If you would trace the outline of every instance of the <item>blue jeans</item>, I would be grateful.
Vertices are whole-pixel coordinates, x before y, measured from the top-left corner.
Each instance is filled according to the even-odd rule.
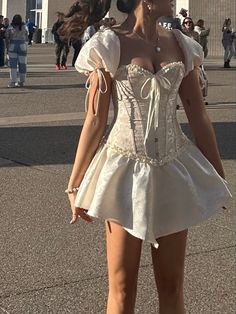
[[[9,51],[10,75],[11,81],[12,82],[17,82],[17,68],[19,68],[19,80],[20,82],[24,82],[25,80],[27,68],[27,46],[25,42],[26,41],[17,40],[13,40],[10,42]]]
[[[224,57],[224,62],[230,61],[234,53],[233,46],[233,42],[228,42],[222,41],[223,46],[225,50]]]

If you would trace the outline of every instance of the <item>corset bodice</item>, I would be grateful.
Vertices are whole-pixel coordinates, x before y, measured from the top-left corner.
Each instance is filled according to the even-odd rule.
[[[175,157],[185,144],[187,140],[180,127],[176,115],[176,110],[178,99],[178,90],[184,76],[184,66],[182,62],[175,62],[166,66],[154,74],[137,65],[132,64],[123,66],[119,68],[113,81],[113,89],[112,93],[115,116],[108,133],[105,138],[108,144],[122,153],[139,158],[144,158],[154,164],[162,164]]]

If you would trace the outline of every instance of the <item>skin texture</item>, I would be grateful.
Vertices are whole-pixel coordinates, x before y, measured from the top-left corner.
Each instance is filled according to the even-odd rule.
[[[151,72],[155,73],[164,66],[172,62],[186,61],[173,33],[158,26],[157,33],[153,32],[156,27],[156,19],[161,16],[168,16],[172,14],[172,1],[166,0],[137,0],[137,6],[124,23],[113,28],[120,40],[121,46],[121,52],[120,65],[132,63],[137,64]],[[134,312],[138,273],[142,244],[141,240],[130,235],[117,223],[106,221],[107,254],[109,281],[109,293],[107,307],[107,314],[130,314]],[[175,234],[168,235],[157,240],[160,245],[158,250],[151,248],[153,267],[160,304],[159,314],[184,314],[183,284],[185,252],[187,237],[187,229]],[[106,125],[110,99],[112,82],[110,74],[101,69],[105,75],[108,88],[106,93],[102,94],[99,100],[98,116],[94,116],[94,106],[98,93],[98,78],[95,72],[89,96],[89,108],[80,139],[74,165],[68,187],[70,188],[79,186],[102,138]],[[197,145],[223,178],[224,173],[219,154],[213,129],[206,112],[199,83],[198,69],[191,71],[183,81],[180,88],[180,95]],[[68,194],[72,211],[72,223],[76,222],[79,216],[87,221],[93,221],[83,209],[74,207],[75,194]],[[154,47],[159,37],[158,44],[162,51],[157,54]]]

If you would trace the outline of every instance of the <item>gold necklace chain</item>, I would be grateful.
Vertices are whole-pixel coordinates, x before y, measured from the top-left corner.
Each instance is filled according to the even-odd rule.
[[[155,44],[151,42],[148,41],[139,34],[138,34],[134,29],[132,33],[134,34],[143,41],[147,43],[152,45],[155,49],[155,50],[157,53],[161,51],[161,49],[158,45],[158,43],[160,39],[160,38],[161,37],[157,36],[157,43]]]

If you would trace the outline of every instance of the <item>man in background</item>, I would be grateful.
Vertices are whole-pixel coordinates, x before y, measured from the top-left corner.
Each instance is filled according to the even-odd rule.
[[[35,31],[37,28],[37,26],[29,19],[28,19],[26,24],[28,32],[28,45],[31,46],[32,44],[33,35]]]

